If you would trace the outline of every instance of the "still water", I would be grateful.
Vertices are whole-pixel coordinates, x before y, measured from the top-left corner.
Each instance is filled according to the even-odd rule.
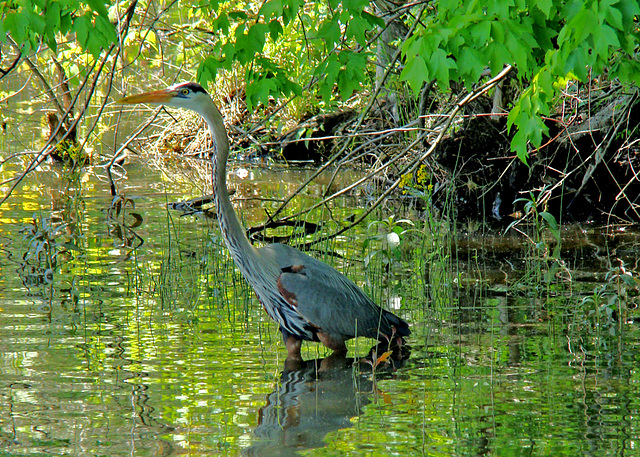
[[[393,369],[385,366],[373,374],[366,362],[334,359],[314,343],[304,347],[305,365],[286,366],[281,338],[232,264],[222,244],[216,222],[167,210],[168,203],[203,194],[202,181],[171,177],[140,161],[129,166],[118,184],[123,199],[113,200],[104,172],[97,168],[71,181],[54,165],[42,165],[0,210],[0,455],[141,456],[173,455],[328,456],[522,456],[640,456],[640,337],[637,288],[629,279],[636,269],[639,236],[630,230],[599,236],[604,229],[575,228],[562,262],[540,260],[517,239],[466,237],[462,228],[449,257],[440,265],[428,254],[439,246],[419,251],[410,244],[396,261],[383,255],[371,256],[381,266],[364,269],[362,241],[370,234],[367,226],[318,252],[412,324],[411,356]],[[249,197],[285,198],[310,172],[252,167],[246,178],[236,165],[229,180],[237,187],[238,211],[247,224],[264,223],[266,202]],[[339,220],[358,210],[367,197],[356,194],[331,207],[331,216]],[[351,345],[349,357],[366,355],[370,342],[360,340]],[[321,184],[306,195],[310,200],[322,192]]]

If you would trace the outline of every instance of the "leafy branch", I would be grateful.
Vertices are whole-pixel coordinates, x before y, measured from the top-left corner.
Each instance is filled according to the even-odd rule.
[[[438,145],[448,132],[454,120],[462,108],[475,99],[493,88],[512,70],[512,66],[508,66],[495,77],[470,92],[453,105],[451,109],[443,116],[445,122],[439,129],[437,136],[431,143],[427,150],[410,160],[398,173],[398,178],[389,184],[383,193],[362,213],[356,218],[333,233],[320,237],[304,244],[299,248],[306,249],[317,244],[339,236],[359,224],[395,191],[401,183],[404,175],[413,173],[435,150]],[[425,130],[416,139],[402,150],[397,152],[394,157],[377,167],[355,182],[305,209],[281,218],[277,222],[283,222],[293,219],[297,219],[336,198],[347,193],[375,176],[379,176],[384,170],[404,157],[406,157],[406,153],[425,141],[432,132]],[[295,195],[294,193],[278,209],[275,214],[279,214]],[[312,178],[308,179],[298,190],[296,194],[309,183]]]
[[[425,82],[435,79],[442,90],[448,88],[452,80],[462,82],[468,87],[476,83],[486,66],[495,74],[506,64],[514,65],[521,83],[530,82],[515,102],[508,115],[508,126],[517,130],[510,145],[525,164],[528,156],[527,143],[537,148],[548,130],[541,117],[549,115],[555,99],[569,78],[588,83],[589,71],[599,74],[607,71],[610,78],[618,78],[622,83],[631,84],[640,80],[640,66],[636,55],[639,44],[636,18],[640,12],[640,7],[637,2],[584,1],[580,0],[535,2],[522,0],[509,4],[497,3],[439,2],[435,13],[419,18],[420,26],[412,36],[404,42],[402,49],[406,64],[401,74],[417,96]]]

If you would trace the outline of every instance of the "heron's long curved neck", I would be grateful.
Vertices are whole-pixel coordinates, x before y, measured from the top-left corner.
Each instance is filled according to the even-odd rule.
[[[245,232],[236,215],[229,197],[226,184],[226,166],[229,150],[229,141],[221,114],[213,102],[201,113],[208,125],[211,132],[214,148],[213,161],[213,183],[214,199],[218,218],[223,236],[234,259],[239,266],[244,270],[244,264],[250,258],[256,255],[255,251],[246,236]]]

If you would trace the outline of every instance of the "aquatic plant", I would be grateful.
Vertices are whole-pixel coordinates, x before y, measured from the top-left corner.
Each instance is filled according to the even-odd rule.
[[[637,299],[640,294],[640,279],[636,277],[632,271],[626,269],[624,264],[621,260],[619,265],[611,268],[605,275],[605,282],[594,287],[592,294],[583,298],[578,305],[574,318],[574,323],[579,322],[591,330],[602,329],[611,336],[615,336],[619,334],[624,323],[628,321],[630,311],[638,309]]]
[[[54,272],[58,268],[60,260],[69,260],[69,251],[79,251],[78,247],[72,242],[58,240],[61,236],[65,235],[68,225],[67,223],[57,224],[52,223],[50,218],[38,218],[35,214],[30,223],[19,230],[27,244],[27,248],[22,257],[21,270],[26,281],[31,282],[35,279],[51,284],[54,279]]]
[[[553,214],[547,211],[546,207],[551,194],[551,189],[546,186],[536,194],[529,192],[529,197],[522,197],[515,200],[513,204],[524,203],[523,212],[519,215],[520,217],[514,221],[506,228],[505,232],[514,229],[524,235],[527,240],[529,240],[539,253],[546,257],[551,257],[558,258],[561,247],[561,236],[560,225]],[[532,224],[532,231],[531,235],[517,227],[517,226],[526,221]],[[552,236],[555,242],[552,253],[549,253],[552,245],[544,235],[547,230]]]
[[[414,227],[415,225],[410,219],[397,219],[392,215],[386,219],[373,221],[368,224],[367,229],[367,236],[363,243],[362,248],[364,253],[371,246],[371,250],[364,259],[365,269],[374,257],[380,255],[386,271],[390,272],[394,263],[401,262],[402,258],[401,244],[408,230],[402,227],[407,226]]]

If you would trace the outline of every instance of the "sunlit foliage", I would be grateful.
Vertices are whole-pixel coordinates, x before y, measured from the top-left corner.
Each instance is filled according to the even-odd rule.
[[[375,53],[382,32],[394,21],[404,23],[407,34],[388,44],[402,48],[401,59],[391,59],[386,69],[400,76],[386,81],[389,85],[407,83],[417,96],[426,83],[435,79],[440,90],[446,92],[452,82],[463,82],[468,88],[477,83],[488,69],[494,75],[507,64],[516,66],[521,94],[509,108],[509,126],[517,128],[511,144],[521,160],[526,161],[528,143],[539,147],[546,130],[542,117],[550,114],[555,100],[568,79],[583,81],[605,74],[628,84],[640,81],[640,65],[636,58],[639,44],[637,19],[640,9],[636,1],[573,1],[456,2],[412,3],[389,8],[381,3],[358,0],[311,2],[299,0],[270,0],[262,2],[204,0],[186,5],[179,2],[163,7],[142,2],[109,6],[101,1],[52,1],[1,2],[0,41],[10,41],[23,54],[46,46],[55,52],[61,43],[70,39],[94,57],[119,42],[130,48],[126,53],[130,63],[149,50],[162,59],[157,33],[178,34],[182,39],[182,61],[193,69],[201,83],[210,83],[219,75],[240,80],[249,108],[268,105],[271,99],[311,94],[318,104],[347,99],[354,94],[374,86],[376,65],[382,65]],[[121,26],[129,20],[135,26],[130,32]]]

